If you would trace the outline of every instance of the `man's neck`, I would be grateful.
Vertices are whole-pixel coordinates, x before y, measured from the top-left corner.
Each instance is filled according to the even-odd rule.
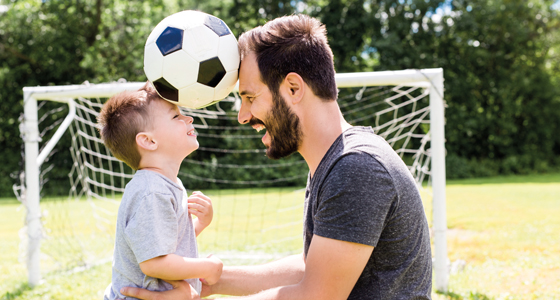
[[[306,114],[302,119],[303,140],[301,145],[299,151],[306,161],[312,177],[324,156],[338,137],[346,130],[352,126],[345,121],[336,102],[326,104],[324,103],[312,109],[308,109]]]

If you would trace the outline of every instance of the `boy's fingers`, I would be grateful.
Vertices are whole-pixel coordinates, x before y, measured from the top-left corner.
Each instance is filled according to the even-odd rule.
[[[194,191],[196,192],[193,192],[191,197],[196,196],[211,202],[211,199],[210,198],[199,191]]]
[[[195,198],[189,198],[188,200],[189,204],[196,204],[204,206],[208,206],[212,204],[208,201],[203,199]]]
[[[196,203],[188,203],[188,208],[191,209],[195,209],[199,211],[207,211],[207,210],[206,206]]]

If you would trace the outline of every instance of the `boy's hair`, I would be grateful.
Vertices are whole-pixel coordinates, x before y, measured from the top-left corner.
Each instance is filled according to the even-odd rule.
[[[272,93],[278,93],[279,85],[289,72],[294,72],[300,75],[316,96],[324,100],[332,100],[337,98],[338,91],[336,85],[332,51],[328,44],[325,26],[317,19],[304,15],[292,15],[278,18],[268,22],[264,26],[260,26],[242,34],[239,38],[239,48],[242,59],[251,52],[255,52],[262,82],[268,86]]]
[[[149,104],[153,101],[158,100],[165,101],[157,93],[150,83],[146,82],[144,86],[137,91],[125,91],[115,95],[108,100],[103,106],[98,118],[99,132],[104,143],[115,157],[124,162],[134,170],[138,169],[141,157],[136,142],[136,135],[140,132],[149,128],[150,122]]]

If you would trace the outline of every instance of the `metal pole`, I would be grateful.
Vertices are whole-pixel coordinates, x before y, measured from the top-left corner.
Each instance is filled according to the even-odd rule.
[[[76,115],[76,106],[73,99],[68,99],[69,112],[57,130],[45,146],[37,158],[37,165],[40,169],[40,167],[51,152],[52,150],[58,142],[69,126],[70,126]]]
[[[448,268],[447,247],[446,232],[447,228],[446,217],[446,193],[445,189],[446,183],[445,156],[445,142],[444,127],[445,123],[443,93],[443,69],[439,69],[438,73],[431,76],[430,99],[430,118],[432,169],[433,205],[433,224],[434,238],[435,260],[434,266],[435,270],[435,285],[437,291],[447,292],[448,288]]]
[[[28,93],[24,93],[24,114],[23,137],[25,144],[25,170],[26,186],[25,203],[27,210],[26,222],[28,235],[27,256],[28,282],[31,287],[38,285],[41,279],[40,266],[40,247],[42,232],[40,219],[41,215],[39,201],[40,196],[39,173],[39,166],[37,163],[37,159],[39,152],[39,138],[38,123],[37,100]]]

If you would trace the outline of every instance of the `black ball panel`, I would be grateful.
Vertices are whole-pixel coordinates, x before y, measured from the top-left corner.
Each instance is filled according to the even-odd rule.
[[[184,30],[172,27],[167,27],[161,34],[156,41],[156,43],[161,52],[163,56],[165,56],[181,49],[182,47]]]
[[[226,71],[218,57],[215,57],[200,63],[197,82],[215,88],[225,75]]]
[[[161,97],[167,100],[178,102],[179,98],[179,92],[176,88],[163,78],[160,78],[152,82],[156,90]]]

